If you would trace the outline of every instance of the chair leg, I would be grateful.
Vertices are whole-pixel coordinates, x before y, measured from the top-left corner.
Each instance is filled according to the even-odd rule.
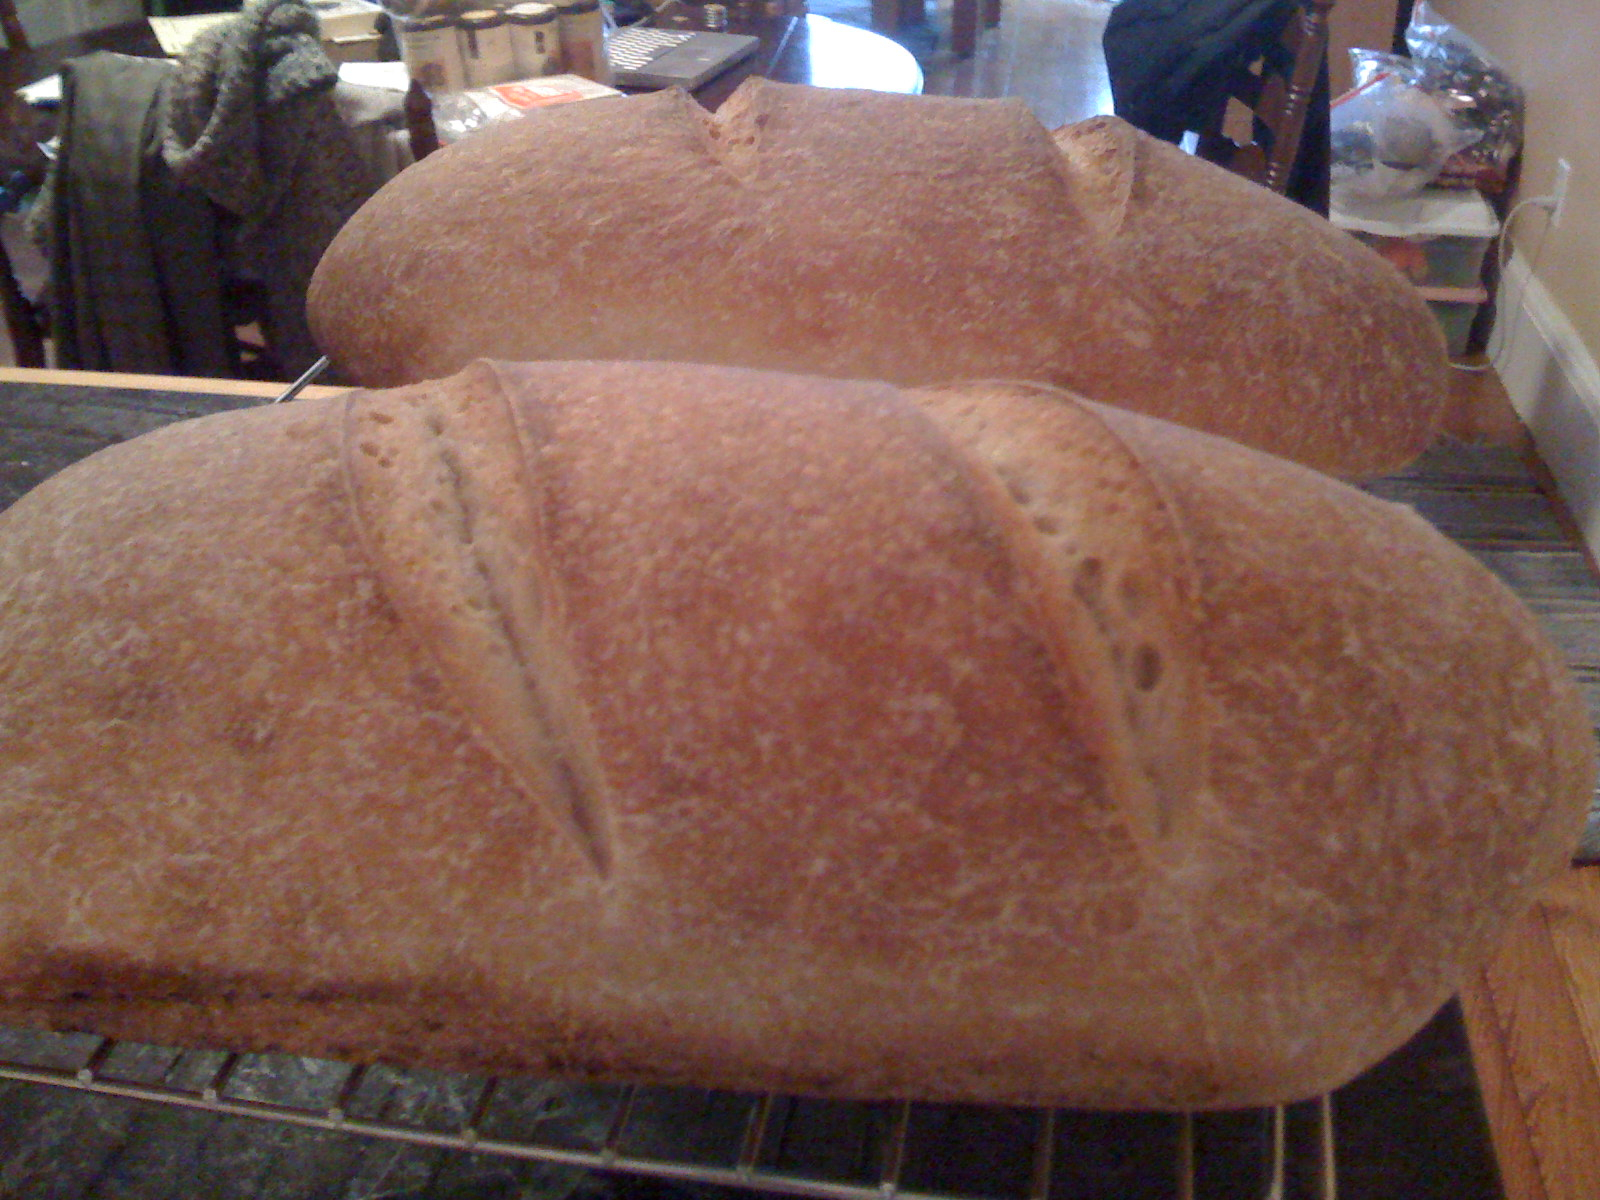
[[[979,18],[979,0],[953,0],[952,19],[952,48],[958,57],[969,57],[975,52],[977,39]]]
[[[873,30],[883,33],[893,33],[901,27],[901,0],[871,0],[871,26]]]
[[[982,12],[982,28],[993,28],[998,26],[1001,20],[1002,0],[981,0]]]
[[[408,132],[409,144],[413,161],[418,162],[440,148],[431,98],[418,80],[413,79],[404,98],[403,109]]]
[[[3,310],[7,330],[12,344],[16,366],[42,368],[47,365],[43,339],[34,307],[23,294],[17,282],[8,252],[0,241],[0,306]]]
[[[30,40],[21,22],[13,0],[3,0],[0,4],[0,30],[4,33],[8,48],[13,51],[29,51],[31,47]]]

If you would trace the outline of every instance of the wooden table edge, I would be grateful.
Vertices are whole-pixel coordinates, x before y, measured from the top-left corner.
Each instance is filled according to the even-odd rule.
[[[1561,936],[1561,928],[1576,929],[1600,946],[1600,866],[1580,866],[1565,872],[1511,929],[1495,958],[1471,976],[1460,994],[1462,1012],[1506,1200],[1593,1200],[1600,1195],[1600,1063],[1594,1021],[1600,1010],[1600,954],[1575,953],[1574,938]]]
[[[287,385],[283,383],[203,377],[193,377],[0,366],[0,383],[96,387],[233,396],[252,396],[270,399],[282,393]],[[308,398],[332,396],[348,392],[349,388],[321,385],[310,385],[301,390],[300,396]]]

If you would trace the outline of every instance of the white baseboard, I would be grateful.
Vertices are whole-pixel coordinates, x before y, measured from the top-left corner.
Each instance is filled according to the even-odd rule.
[[[1600,367],[1571,324],[1520,255],[1511,256],[1498,290],[1495,327],[1490,349],[1497,372],[1579,526],[1591,553],[1600,558]]]

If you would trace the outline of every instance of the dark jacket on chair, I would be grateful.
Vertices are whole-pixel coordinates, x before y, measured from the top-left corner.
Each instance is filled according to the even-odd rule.
[[[168,62],[99,52],[64,64],[59,156],[36,206],[35,228],[44,233],[51,270],[51,328],[58,364],[67,368],[198,375],[229,375],[229,331],[223,310],[217,224],[206,198],[177,184],[165,164],[162,146],[166,106],[176,69]]]
[[[305,288],[321,253],[345,220],[383,182],[376,165],[362,153],[333,96],[338,73],[320,45],[316,16],[299,0],[250,0],[238,17],[203,33],[178,63],[97,53],[63,68],[62,147],[40,204],[52,268],[52,329],[60,365],[87,369],[224,376],[253,373],[292,379],[318,358],[305,318]],[[265,337],[246,370],[238,328],[248,325]]]
[[[1177,143],[1186,132],[1218,128],[1225,110],[1230,76],[1273,50],[1282,31],[1299,7],[1298,0],[1122,0],[1112,10],[1103,39],[1116,114],[1151,135]],[[1325,66],[1307,112],[1300,153],[1287,192],[1291,198],[1326,213],[1330,98]]]
[[[301,0],[249,0],[235,20],[207,29],[183,55],[173,93],[166,133],[166,161],[179,181],[205,194],[230,220],[234,269],[263,287],[268,338],[287,377],[295,377],[319,357],[306,324],[305,294],[312,272],[331,238],[382,181],[343,121],[332,93],[339,76],[320,43],[318,19]]]

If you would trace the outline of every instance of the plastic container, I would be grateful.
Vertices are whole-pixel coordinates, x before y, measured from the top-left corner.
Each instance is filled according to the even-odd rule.
[[[614,82],[605,46],[604,18],[598,0],[555,0],[558,16],[559,37],[566,71],[608,85]]]
[[[461,54],[457,28],[452,17],[444,15],[397,20],[397,31],[402,57],[411,77],[421,82],[430,94],[445,94],[461,91],[465,85],[465,67]]]
[[[1419,294],[1425,299],[1444,332],[1449,356],[1457,359],[1467,353],[1471,329],[1483,303],[1488,299],[1487,289],[1480,285],[1466,288],[1446,288],[1424,287],[1418,289]]]
[[[1474,288],[1480,284],[1485,256],[1499,234],[1499,222],[1487,201],[1475,191],[1433,188],[1412,197],[1355,208],[1347,201],[1337,204],[1330,215],[1333,223],[1372,247],[1418,286],[1437,288]]]
[[[457,18],[460,52],[464,67],[466,86],[471,89],[514,80],[518,75],[510,25],[504,12],[498,9],[479,9],[460,14]]]
[[[563,63],[556,8],[548,3],[529,2],[514,5],[505,11],[511,28],[514,56],[519,77],[524,79],[554,74]]]

